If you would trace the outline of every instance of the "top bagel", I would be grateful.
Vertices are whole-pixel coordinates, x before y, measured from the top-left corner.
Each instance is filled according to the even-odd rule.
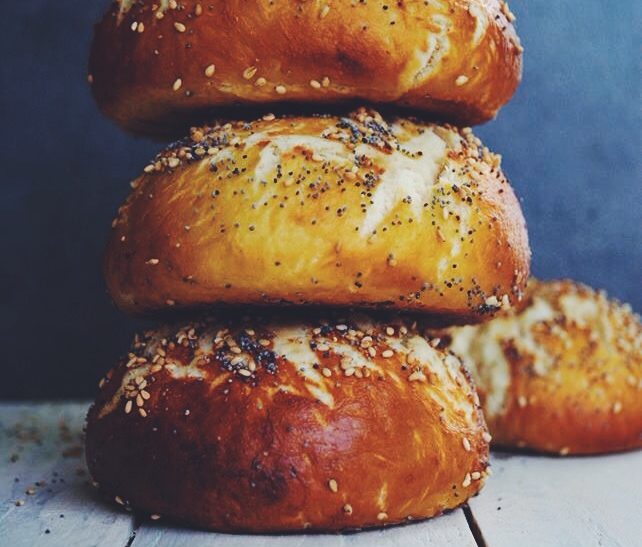
[[[521,47],[512,25],[514,17],[502,0],[407,0],[398,3],[385,0],[313,0],[229,0],[213,3],[190,0],[116,0],[96,28],[89,63],[89,79],[100,109],[109,117],[131,132],[158,137],[173,136],[234,104],[270,104],[288,102],[330,104],[356,102],[391,103],[424,113],[434,119],[468,126],[488,120],[510,99],[521,78]]]

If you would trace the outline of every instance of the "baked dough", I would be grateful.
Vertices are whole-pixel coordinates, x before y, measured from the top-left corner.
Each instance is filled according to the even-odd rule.
[[[564,454],[584,454],[610,452],[642,447],[642,323],[629,307],[608,299],[605,294],[568,280],[544,282],[532,280],[529,284],[527,305],[519,312],[508,312],[481,326],[456,328],[442,334],[442,345],[461,357],[472,373],[479,390],[486,418],[496,445]],[[433,332],[430,336],[441,336]]]
[[[124,505],[203,528],[228,532],[337,531],[385,525],[430,517],[462,504],[480,489],[488,473],[488,435],[474,390],[458,359],[431,346],[412,325],[398,319],[382,323],[365,316],[314,318],[271,317],[235,318],[228,317],[159,328],[136,338],[128,356],[102,380],[99,398],[89,412],[86,439],[87,460],[92,477],[105,492]]]
[[[252,122],[234,122],[192,130],[191,137],[169,147],[145,168],[145,173],[133,183],[134,191],[118,213],[106,254],[105,277],[114,302],[124,311],[142,314],[167,310],[203,308],[221,304],[314,304],[338,306],[373,306],[427,312],[458,322],[479,321],[519,301],[528,276],[530,255],[526,230],[519,203],[499,167],[500,158],[489,152],[470,131],[398,118],[387,122],[375,111],[360,110],[347,117],[269,117]]]
[[[184,135],[190,125],[201,124],[233,105],[250,106],[285,104],[291,109],[294,103],[325,105],[324,112],[334,104],[361,102],[407,107],[446,122],[468,125],[486,121],[511,97],[521,78],[521,47],[512,25],[513,15],[502,0],[421,0],[389,1],[229,0],[209,3],[192,0],[123,0],[113,3],[95,30],[89,65],[91,87],[101,111],[131,132],[159,137]]]

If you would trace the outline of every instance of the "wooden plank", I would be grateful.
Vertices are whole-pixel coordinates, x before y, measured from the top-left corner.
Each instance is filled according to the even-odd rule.
[[[461,509],[428,521],[353,534],[325,534],[257,536],[221,534],[183,529],[163,525],[161,521],[155,523],[149,522],[143,523],[138,530],[132,547],[192,547],[196,545],[200,547],[377,547],[421,547],[429,545],[433,547],[475,547],[476,545],[465,518],[463,511]]]
[[[595,457],[564,458],[497,453],[492,456],[492,474],[481,494],[468,503],[488,547],[522,547],[555,545],[561,547],[618,546],[627,547],[642,544],[642,452]]]
[[[41,545],[66,547],[75,546],[125,546],[133,533],[134,525],[132,516],[103,502],[88,481],[81,441],[81,433],[88,404],[69,403],[65,404],[1,404],[0,410],[0,544],[14,547]]]

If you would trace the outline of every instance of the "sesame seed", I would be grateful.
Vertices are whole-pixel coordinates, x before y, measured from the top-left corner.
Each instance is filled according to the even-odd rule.
[[[201,15],[203,10],[201,4],[196,4],[195,8],[194,13],[197,17]]]
[[[481,474],[479,471],[475,471],[471,473],[471,476],[472,480],[478,480],[481,478]]]
[[[263,346],[261,347],[266,347],[270,345],[270,341],[267,339],[260,339],[259,341],[259,345]]]
[[[346,514],[351,515],[353,511],[353,509],[351,505],[350,504],[346,504],[343,506],[343,510]]]
[[[340,331],[346,331],[348,329],[347,325],[343,324],[338,324],[337,326],[336,324],[336,329]]]
[[[143,22],[139,22],[137,30],[138,33],[143,33],[145,29]]]
[[[259,77],[255,82],[255,86],[260,87],[262,87],[266,85],[267,84],[267,80],[263,77]]]
[[[393,327],[388,326],[387,328],[386,326],[386,334],[389,336],[393,336],[395,332]]]
[[[182,33],[186,31],[186,26],[183,24],[179,22],[174,22],[174,27],[177,32]]]
[[[393,356],[394,355],[394,351],[389,349],[388,350],[384,350],[381,354],[381,356],[385,358],[389,358]]]
[[[138,413],[139,411],[140,416],[144,418],[147,417],[147,413],[144,408],[138,408]]]
[[[344,371],[344,375],[347,377],[350,377],[354,375],[356,371],[355,368],[351,368],[353,367],[349,368]]]
[[[376,357],[377,352],[375,348],[372,346],[368,347],[368,351],[367,349],[369,355],[374,358],[375,357]]]
[[[277,85],[275,88],[276,93],[282,95],[286,93],[287,91],[286,87],[283,85]]]
[[[466,451],[470,451],[471,449],[471,445],[469,440],[465,437],[462,440],[462,442],[463,446]]]
[[[181,78],[177,78],[174,82],[172,86],[173,91],[178,91],[182,86],[182,80]]]
[[[332,371],[329,368],[325,367],[322,370],[322,374],[327,378],[331,376],[332,375]]]
[[[159,264],[159,259],[155,258],[150,258],[150,259],[146,261],[146,264],[152,265],[156,265]]]
[[[469,80],[468,76],[464,75],[460,75],[456,78],[455,83],[458,86],[462,86],[466,84]]]
[[[409,375],[408,380],[411,382],[418,381],[422,381],[426,380],[426,376],[420,371],[415,371]]]
[[[309,83],[312,88],[316,89],[320,89],[321,88],[321,84],[319,81],[312,79]]]
[[[28,495],[33,495],[37,492],[36,491],[34,487],[30,487],[26,489],[25,493]]]
[[[378,512],[377,519],[380,521],[388,519],[388,514],[385,512],[380,512],[379,514]]]
[[[559,452],[560,455],[564,456],[569,454],[570,452],[570,448],[568,447],[563,447]]]
[[[613,406],[613,413],[618,414],[622,411],[622,403],[619,401],[617,401]]]
[[[241,369],[237,372],[242,376],[247,377],[251,376],[252,373],[249,370],[245,369]]]
[[[330,6],[327,4],[323,6],[323,7],[320,11],[319,16],[321,19],[325,18],[328,14],[330,10]]]
[[[482,435],[482,439],[486,442],[488,443],[491,442],[492,438],[492,436],[487,432],[483,432]]]
[[[249,80],[254,77],[258,69],[254,66],[248,66],[243,72],[243,78],[247,80]]]
[[[462,483],[462,486],[465,488],[471,485],[471,477],[470,473],[467,473]]]
[[[128,414],[131,412],[133,404],[132,400],[128,400],[125,405],[125,413]]]
[[[155,521],[160,519],[161,517],[161,515],[157,514],[151,514],[150,517],[151,520]]]
[[[120,496],[115,496],[114,501],[119,504],[124,506],[126,504]]]
[[[215,65],[213,64],[211,64],[206,67],[204,72],[206,77],[208,77],[208,78],[213,76],[215,72]]]
[[[131,24],[130,29],[135,32],[136,32],[138,26],[138,22],[136,21],[135,21]]]
[[[329,87],[330,83],[330,80],[327,76],[323,78],[321,82],[322,86],[322,87],[326,88]]]
[[[316,346],[316,348],[317,350],[322,352],[329,351],[330,349],[330,348],[327,344],[323,343],[321,343]]]
[[[485,304],[488,306],[499,307],[499,301],[496,296],[493,295],[485,299]]]
[[[328,486],[330,490],[334,493],[337,493],[338,491],[338,484],[336,480],[334,479],[330,479],[328,482]]]
[[[523,408],[527,406],[528,402],[525,396],[521,395],[518,398],[518,406],[521,408]]]
[[[269,113],[265,115],[261,118],[265,121],[272,121],[275,119],[275,115],[271,113]]]

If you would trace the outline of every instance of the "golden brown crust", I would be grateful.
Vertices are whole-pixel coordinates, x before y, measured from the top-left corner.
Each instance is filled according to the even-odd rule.
[[[175,145],[153,161],[133,184],[135,190],[120,209],[106,254],[105,275],[111,295],[122,310],[135,313],[226,304],[316,304],[338,306],[378,306],[448,315],[460,322],[477,321],[519,300],[527,278],[530,256],[525,225],[517,199],[500,170],[498,157],[489,153],[469,131],[397,119],[388,124],[376,113],[362,110],[344,118],[331,117],[283,118],[234,123],[192,131],[192,138]]]
[[[563,454],[603,453],[642,447],[642,323],[629,307],[607,299],[606,295],[571,281],[540,282],[533,280],[529,284],[529,302],[520,313],[508,312],[484,325],[451,329],[443,343],[463,359],[475,378],[494,443],[501,446],[526,448]]]
[[[385,525],[430,517],[457,506],[480,489],[487,474],[488,436],[475,392],[459,360],[432,347],[413,327],[398,319],[382,324],[365,316],[301,320],[275,317],[211,320],[165,328],[137,337],[127,358],[101,381],[101,392],[87,419],[87,460],[93,479],[119,503],[202,527],[222,531],[268,532],[306,530],[335,531]]]
[[[512,96],[521,78],[521,47],[512,25],[513,17],[503,0],[425,0],[349,2],[262,0],[230,0],[211,4],[194,0],[128,1],[115,2],[95,29],[89,65],[91,87],[101,110],[129,131],[153,136],[180,135],[191,125],[210,119],[214,110],[236,104],[316,103],[333,104],[349,101],[395,104],[428,113],[443,121],[465,125],[487,121]]]

